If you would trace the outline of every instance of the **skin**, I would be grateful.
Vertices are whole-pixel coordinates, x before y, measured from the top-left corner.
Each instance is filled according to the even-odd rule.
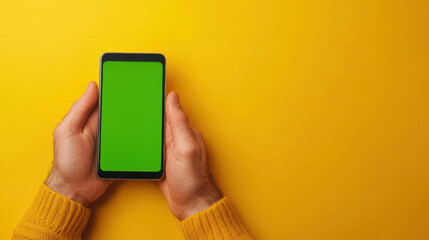
[[[165,137],[166,157],[165,176],[159,183],[161,190],[165,197],[174,216],[181,220],[206,209],[223,197],[213,181],[207,166],[207,153],[202,135],[198,130],[190,126],[188,119],[181,106],[178,94],[172,91],[166,98],[166,130]],[[98,118],[98,88],[96,82],[90,82],[85,92],[72,106],[68,113],[54,131],[54,165],[51,173],[46,181],[46,185],[54,191],[83,205],[88,206],[103,194],[112,181],[99,179],[96,174],[96,162],[95,151],[97,146]]]

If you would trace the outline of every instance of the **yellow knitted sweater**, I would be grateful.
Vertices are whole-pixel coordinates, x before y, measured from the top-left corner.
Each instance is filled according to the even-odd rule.
[[[41,239],[70,240],[81,239],[81,234],[90,216],[90,210],[82,205],[67,198],[53,191],[45,185],[42,185],[35,199],[25,215],[14,231],[12,239]],[[231,205],[228,199],[225,197],[209,208],[182,221],[182,228],[186,239],[252,239],[240,222]]]

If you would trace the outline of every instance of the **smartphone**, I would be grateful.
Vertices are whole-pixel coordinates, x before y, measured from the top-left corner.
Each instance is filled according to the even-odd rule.
[[[161,54],[131,53],[104,53],[101,57],[100,67],[99,114],[97,175],[102,179],[161,179],[164,174],[164,124],[165,118],[164,114],[165,96],[165,57]]]

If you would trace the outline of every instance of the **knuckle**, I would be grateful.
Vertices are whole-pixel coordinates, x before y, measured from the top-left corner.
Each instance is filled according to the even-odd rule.
[[[189,144],[185,146],[184,146],[179,149],[179,154],[186,157],[190,157],[196,154],[198,150],[197,146],[195,145],[197,144]]]
[[[67,136],[73,135],[72,129],[66,126],[62,126],[60,123],[55,129],[53,133],[54,139],[60,139]]]
[[[179,114],[177,117],[177,120],[181,122],[187,123],[188,122],[188,118],[186,114],[182,113],[183,114]]]

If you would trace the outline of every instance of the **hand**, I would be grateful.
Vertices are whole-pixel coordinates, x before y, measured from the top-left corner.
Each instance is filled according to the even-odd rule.
[[[90,82],[84,94],[72,106],[70,110],[63,120],[57,127],[54,132],[54,166],[50,175],[46,181],[46,185],[54,191],[83,205],[87,206],[101,196],[111,182],[99,179],[96,175],[95,148],[97,143],[98,121],[98,110],[97,106],[98,100],[98,88],[96,82]]]
[[[168,96],[166,102],[166,132],[165,136],[166,154],[166,174],[164,179],[160,181],[160,188],[165,197],[174,216],[181,220],[206,209],[222,198],[222,195],[214,183],[208,170],[207,161],[207,154],[203,138],[200,132],[190,126],[187,117],[181,108],[179,97],[176,92],[171,92]]]

